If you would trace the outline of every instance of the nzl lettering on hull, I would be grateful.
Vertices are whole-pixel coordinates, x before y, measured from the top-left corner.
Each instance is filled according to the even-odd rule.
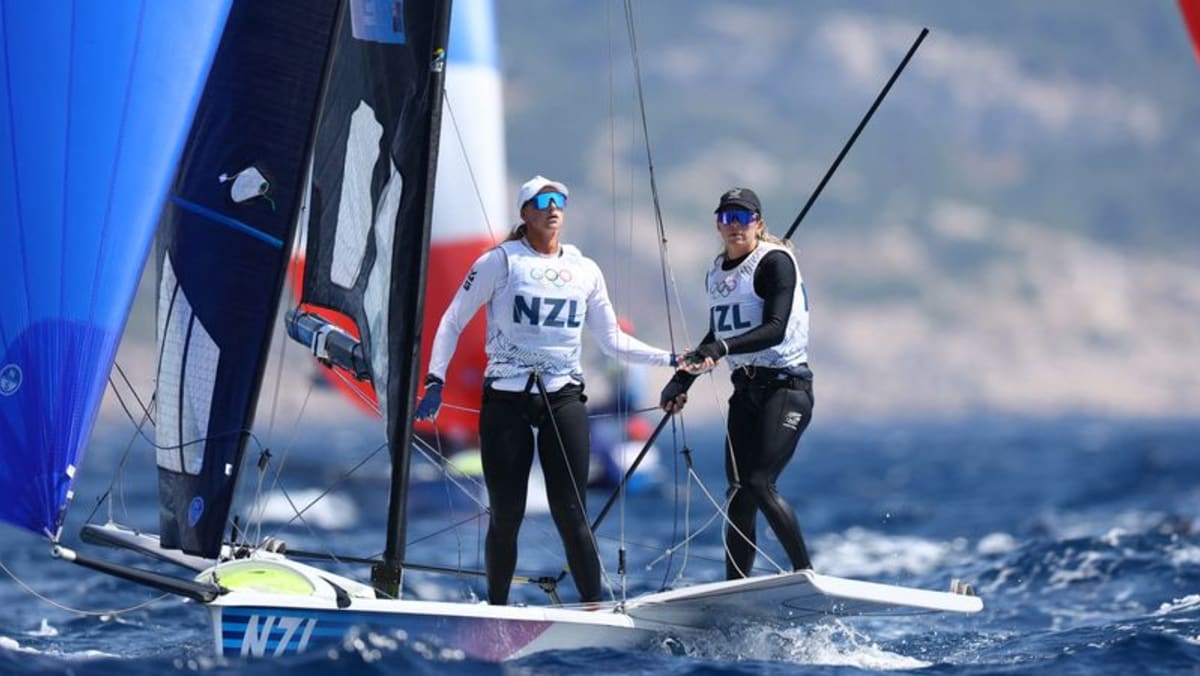
[[[292,647],[297,654],[306,651],[317,627],[316,617],[281,616],[262,614],[251,614],[245,621],[240,640],[223,638],[222,652],[229,648],[240,649],[240,656],[262,657],[267,655],[280,656],[284,654]],[[242,626],[239,617],[234,621],[222,621],[222,636],[236,635]]]

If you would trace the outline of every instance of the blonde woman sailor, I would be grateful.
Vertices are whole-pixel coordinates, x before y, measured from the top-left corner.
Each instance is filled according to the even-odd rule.
[[[725,460],[730,495],[725,543],[727,580],[750,576],[756,552],[756,516],[760,509],[783,546],[794,570],[812,567],[794,511],[776,488],[775,481],[792,457],[800,437],[810,423],[813,408],[812,375],[807,363],[808,313],[807,298],[792,248],[768,233],[757,194],[749,188],[733,188],[722,195],[716,210],[716,228],[724,247],[705,277],[710,313],[710,330],[696,349],[680,358],[688,370],[679,370],[662,392],[660,402],[665,411],[681,411],[697,368],[710,368],[723,358],[731,367],[734,392],[729,402]]]
[[[566,221],[568,190],[564,184],[538,175],[521,185],[517,200],[521,221],[503,243],[483,254],[474,264],[440,322],[433,345],[425,395],[417,407],[418,419],[434,418],[441,403],[441,388],[460,333],[481,306],[487,305],[487,362],[480,420],[481,456],[491,508],[485,548],[489,603],[506,604],[517,559],[518,532],[525,512],[527,483],[535,448],[533,429],[537,430],[536,450],[543,470],[551,510],[581,602],[601,600],[600,567],[596,544],[589,527],[585,498],[590,451],[584,380],[580,362],[582,330],[585,324],[606,353],[632,362],[663,366],[675,366],[676,356],[635,339],[621,330],[598,265],[560,237]]]

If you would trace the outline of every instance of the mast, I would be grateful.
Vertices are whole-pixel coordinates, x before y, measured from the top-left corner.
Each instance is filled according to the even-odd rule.
[[[446,0],[437,7],[433,25],[433,38],[429,55],[430,77],[425,91],[429,107],[428,156],[424,180],[423,209],[419,227],[397,229],[393,245],[390,303],[388,315],[389,353],[389,376],[387,380],[387,434],[392,458],[387,535],[383,562],[372,567],[372,582],[379,594],[394,598],[399,596],[406,537],[407,488],[413,431],[411,409],[417,388],[419,373],[421,336],[441,117],[446,59],[452,1]]]

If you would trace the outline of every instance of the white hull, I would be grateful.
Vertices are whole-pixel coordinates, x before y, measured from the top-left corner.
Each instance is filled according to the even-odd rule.
[[[411,640],[421,640],[480,660],[497,661],[518,658],[542,651],[600,647],[635,649],[666,636],[682,637],[736,620],[786,627],[815,622],[835,616],[915,614],[933,612],[977,613],[983,602],[975,596],[909,589],[802,572],[699,585],[638,597],[621,608],[605,603],[592,609],[504,606],[408,600],[375,599],[367,586],[274,556],[226,563],[201,575],[198,579],[232,584],[235,588],[210,603],[218,655],[262,656],[295,653],[338,642],[358,628],[400,634]],[[286,581],[287,591],[263,591],[272,584],[254,584],[253,577]]]

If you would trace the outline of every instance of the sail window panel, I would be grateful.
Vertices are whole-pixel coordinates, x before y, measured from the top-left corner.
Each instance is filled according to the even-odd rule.
[[[175,472],[183,472],[180,446],[178,406],[164,404],[179,401],[184,349],[186,318],[175,317],[175,299],[178,292],[178,283],[169,256],[164,256],[160,276],[157,317],[157,334],[160,366],[158,372],[156,392],[156,462],[160,468]]]
[[[211,410],[220,355],[220,349],[199,320],[193,316],[191,334],[188,343],[183,397],[181,401],[181,432],[185,444],[182,450],[185,474],[199,474],[203,466]]]
[[[403,179],[394,163],[390,163],[391,171],[381,197],[379,210],[374,229],[377,252],[363,297],[363,309],[368,322],[370,354],[373,383],[386,383],[388,374],[388,343],[382,337],[387,336],[389,296],[394,234],[403,188]],[[376,387],[381,412],[386,418],[387,406],[387,387]]]
[[[186,296],[179,287],[168,257],[164,257],[160,286],[158,323],[160,359],[157,390],[156,457],[158,466],[166,470],[198,475],[203,466],[203,458],[218,364],[220,351],[208,332],[196,318]]]
[[[351,118],[344,163],[342,187],[338,209],[337,229],[330,273],[332,283],[347,289],[353,289],[361,271],[373,215],[371,190],[372,176],[379,157],[379,143],[384,130],[376,119],[374,110],[364,102],[360,102]]]

